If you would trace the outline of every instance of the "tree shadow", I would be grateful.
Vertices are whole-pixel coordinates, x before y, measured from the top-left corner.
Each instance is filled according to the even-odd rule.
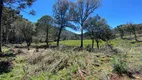
[[[142,41],[131,41],[133,42],[129,42],[132,44],[141,43]]]
[[[8,61],[1,61],[0,64],[0,74],[7,73],[11,71],[12,67],[12,62]]]
[[[31,45],[33,46],[30,46],[30,48],[46,48],[48,46],[44,45],[36,46]],[[26,46],[15,46],[15,48],[29,48]]]
[[[1,54],[0,57],[15,57],[16,55],[12,53],[8,54]]]

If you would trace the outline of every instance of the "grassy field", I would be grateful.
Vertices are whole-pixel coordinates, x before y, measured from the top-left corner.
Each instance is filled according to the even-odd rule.
[[[63,45],[70,46],[79,47],[80,45],[80,40],[67,40],[63,41],[60,41],[60,44]],[[84,47],[91,46],[92,44],[92,40],[83,40],[83,43]],[[105,45],[106,43],[104,41],[100,41],[99,43],[100,47],[106,46]],[[115,45],[115,42],[114,44],[115,41],[111,41],[110,44]],[[49,43],[52,45],[56,45],[56,42],[52,42],[54,43]],[[96,42],[94,42],[94,47],[96,47]]]
[[[102,46],[105,46],[105,42],[101,42],[100,44],[102,47],[101,49],[94,52],[89,52],[85,50],[81,51],[73,51],[74,47],[70,48],[66,47],[62,47],[64,48],[59,50],[57,49],[39,49],[38,53],[33,47],[29,50],[28,50],[24,48],[13,48],[13,52],[10,48],[3,47],[3,52],[4,50],[5,54],[9,54],[13,53],[14,56],[2,57],[0,59],[0,80],[114,80],[115,77],[118,80],[141,80],[142,70],[142,43],[140,42],[135,42],[132,40],[127,40],[115,39],[110,42],[114,49],[118,51],[118,54],[114,53],[111,49],[107,49]],[[79,46],[80,42],[80,40],[70,40],[66,41],[63,41],[59,42],[63,45],[72,46]],[[84,46],[87,46],[91,44],[91,40],[84,40]],[[128,76],[125,72],[126,71],[131,72],[131,73],[133,77]],[[118,71],[119,73],[124,72],[123,76],[119,76],[117,75]],[[40,44],[34,44],[34,43],[31,45],[44,45],[44,43]],[[20,44],[24,46],[26,45],[24,44]],[[51,43],[54,44],[56,43]]]
[[[80,44],[80,40],[67,40],[65,41],[61,41],[60,44],[71,46],[79,46]],[[86,46],[93,44],[92,43],[92,41],[90,40],[84,40],[83,42],[85,47]],[[103,44],[105,43],[102,41],[100,41],[101,46]],[[96,44],[96,43],[95,42],[95,44]]]
[[[110,43],[111,45],[116,47],[119,46],[123,46],[130,47],[140,45],[142,44],[142,42],[136,42],[133,40],[125,40],[119,39],[116,39],[109,41],[109,45]],[[66,40],[64,41],[60,41],[61,46],[62,45],[73,46],[80,46],[80,40]],[[90,45],[91,46],[92,45],[92,41],[90,40],[84,40],[83,42],[85,47]],[[100,47],[104,47],[106,44],[106,42],[102,41],[99,42]],[[55,42],[53,43],[51,43],[51,45],[55,45],[57,43]],[[96,41],[94,44],[95,48],[96,46]]]

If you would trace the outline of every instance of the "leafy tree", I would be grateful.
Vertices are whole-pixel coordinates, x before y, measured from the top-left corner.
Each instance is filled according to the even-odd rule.
[[[106,42],[107,45],[109,45],[109,42],[110,40],[115,38],[115,36],[112,31],[109,25],[105,23],[105,25],[104,23],[101,27],[101,34],[100,39]]]
[[[25,38],[21,35],[23,34],[19,31],[19,26],[18,28],[17,24],[19,21],[17,20],[21,19],[22,21],[22,17],[20,16],[18,16],[14,19],[13,20],[9,26],[6,25],[6,26],[2,24],[3,26],[2,27],[2,31],[3,43],[6,39],[5,40],[6,34],[7,33],[8,33],[8,36],[7,36],[9,44],[10,43],[22,43],[23,42],[23,38]],[[6,28],[8,31],[8,32],[6,32]],[[7,22],[7,21],[6,20],[6,22]]]
[[[123,25],[119,25],[118,27],[117,25],[116,31],[119,32],[121,39],[123,39],[124,35],[124,26]]]
[[[99,7],[101,3],[100,4],[100,0],[76,0],[78,1],[74,3],[70,3],[70,14],[72,17],[71,16],[72,20],[73,21],[79,24],[80,24],[81,28],[81,44],[80,46],[82,49],[83,45],[83,32],[85,25],[84,27],[84,23],[90,15],[91,14]]]
[[[138,41],[136,33],[137,29],[137,25],[130,23],[125,26],[126,27],[126,31],[127,31],[133,34],[136,42],[137,41]]]
[[[49,30],[52,25],[53,25],[53,21],[54,21],[52,17],[47,15],[46,15],[42,17],[38,20],[38,21],[36,25],[39,26],[37,28],[42,31],[45,31],[46,33],[46,46],[49,47]]]
[[[74,25],[70,23],[70,19],[71,15],[69,13],[69,4],[68,0],[57,0],[54,5],[53,8],[53,10],[55,22],[56,23],[59,30],[57,42],[57,46],[59,46],[60,37],[62,36],[60,36],[62,31],[65,27],[69,27],[75,29],[75,26]]]
[[[18,17],[16,13],[15,14],[16,11],[10,8],[3,8],[3,12],[2,21],[2,31],[3,35],[2,33],[3,38],[2,36],[4,42],[7,43],[8,43],[9,39],[8,41],[10,33],[10,32],[12,28],[11,25],[17,18]]]
[[[31,46],[32,40],[33,35],[35,35],[35,25],[32,23],[26,20],[22,19],[22,20],[17,21],[16,25],[18,28],[19,32],[21,32],[23,36],[25,41],[26,41],[28,49],[29,49],[30,44]]]
[[[100,17],[98,15],[94,17],[91,17],[87,20],[85,25],[87,28],[88,34],[90,37],[92,41],[92,50],[94,47],[94,40],[95,40],[97,44],[97,48],[99,49],[99,43],[101,34],[101,30],[100,26],[103,25]]]
[[[1,22],[2,19],[3,7],[7,6],[6,7],[10,6],[8,7],[11,7],[13,9],[17,9],[17,12],[15,13],[19,14],[21,10],[22,12],[23,10],[24,9],[32,5],[34,1],[35,3],[35,0],[0,0],[0,53],[2,53],[2,48],[1,50],[2,42],[2,36],[1,35],[2,31]],[[34,15],[35,13],[33,10],[29,12],[27,12]]]

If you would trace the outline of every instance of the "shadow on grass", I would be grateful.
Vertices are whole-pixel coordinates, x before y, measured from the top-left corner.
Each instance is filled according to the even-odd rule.
[[[37,45],[35,46],[31,45],[30,48],[36,48],[40,49],[53,48],[57,48],[57,46],[50,45],[47,47],[46,45],[42,45],[38,46]],[[15,46],[15,48],[22,48],[20,49],[25,48],[29,48],[26,46]]]
[[[0,64],[0,74],[7,73],[11,71],[12,67],[12,62],[8,61],[1,61]]]
[[[129,43],[132,43],[130,44],[142,43],[142,41],[133,41]]]
[[[30,46],[30,48],[46,48],[46,45],[41,45],[39,46]],[[15,48],[29,48],[26,46],[15,46]]]
[[[7,53],[9,54],[0,54],[0,57],[15,57],[16,55],[12,53]]]

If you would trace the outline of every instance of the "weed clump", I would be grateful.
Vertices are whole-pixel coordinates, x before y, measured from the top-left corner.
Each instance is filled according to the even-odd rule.
[[[113,59],[113,72],[114,72],[120,75],[125,74],[129,73],[128,72],[128,69],[127,64],[125,60],[127,58],[123,59],[125,58],[122,58],[122,56],[114,56]]]

